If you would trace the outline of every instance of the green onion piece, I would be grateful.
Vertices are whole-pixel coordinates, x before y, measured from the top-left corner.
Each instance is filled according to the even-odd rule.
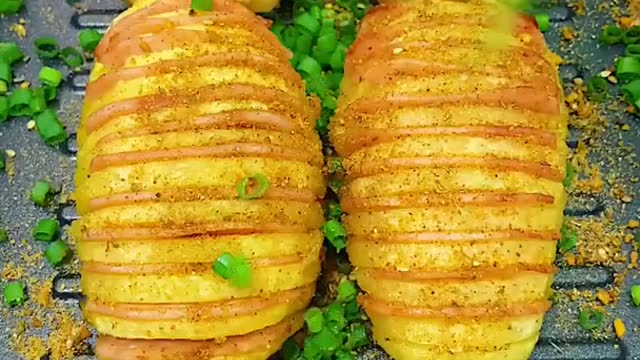
[[[85,29],[80,31],[78,35],[79,44],[82,49],[87,52],[93,52],[96,48],[102,39],[103,35],[94,29]]]
[[[54,110],[48,109],[37,115],[35,119],[36,125],[38,132],[47,145],[53,146],[64,142],[68,136],[63,126],[59,120]]]
[[[302,58],[310,53],[313,42],[313,35],[305,31],[301,31],[298,35],[293,49],[295,54]]]
[[[36,241],[51,242],[56,239],[60,232],[60,227],[57,221],[53,219],[41,219],[37,224],[33,231],[33,236]]]
[[[57,96],[57,88],[52,86],[45,85],[44,87],[43,85],[43,90],[45,95],[45,99],[49,102],[55,100]]]
[[[347,302],[352,300],[357,296],[357,290],[352,281],[346,280],[342,280],[339,284],[337,288],[337,300],[341,302]]]
[[[314,46],[312,49],[311,56],[313,58],[321,65],[324,67],[325,66],[329,66],[331,61],[332,52],[324,52],[319,50],[318,46]]]
[[[331,116],[332,116],[333,112],[334,111],[328,110],[330,109],[323,108],[321,112],[321,116],[316,122],[316,130],[321,137],[326,138],[328,135],[328,128]]]
[[[617,60],[616,66],[616,76],[619,80],[626,81],[630,81],[640,77],[640,59],[633,57],[622,57]]]
[[[23,0],[3,0],[1,1],[0,2],[0,14],[7,15],[13,15],[19,13],[23,6],[24,5]]]
[[[327,160],[327,165],[329,173],[335,173],[344,171],[342,158],[338,157],[329,157]]]
[[[342,343],[341,338],[335,333],[331,329],[324,327],[318,332],[312,336],[312,341],[317,344],[318,348],[325,353],[333,353]]]
[[[325,83],[330,90],[335,91],[339,90],[341,81],[342,81],[343,76],[343,72],[334,71],[336,72],[332,71],[330,72],[325,74]]]
[[[233,269],[235,265],[235,257],[229,253],[224,253],[217,258],[212,267],[213,272],[221,277],[226,280],[230,280],[233,275]]]
[[[15,63],[24,59],[24,54],[15,42],[5,42],[0,44],[0,62],[6,63],[12,65]]]
[[[346,347],[349,349],[356,349],[360,347],[365,346],[369,344],[369,338],[367,334],[366,327],[362,324],[355,324],[351,326],[351,327],[349,332],[347,336],[347,343]]]
[[[625,56],[630,57],[640,58],[640,44],[630,44],[626,46],[625,51]]]
[[[6,95],[8,91],[8,86],[6,82],[0,80],[0,95]]]
[[[60,53],[60,56],[65,64],[71,69],[75,69],[83,65],[84,59],[79,51],[74,48],[70,47],[63,48]]]
[[[9,235],[8,230],[4,228],[0,228],[0,243],[3,243],[8,241],[9,239]]]
[[[273,34],[282,42],[282,37],[281,39],[282,33],[286,27],[282,22],[276,21],[272,24],[272,25],[270,29]]]
[[[345,229],[340,222],[334,219],[331,219],[324,224],[322,229],[326,237],[331,244],[335,247],[338,252],[342,249],[346,247],[346,238],[347,234]]]
[[[301,350],[296,341],[289,337],[283,344],[281,350],[281,354],[282,360],[298,360],[301,354]]]
[[[334,177],[330,177],[328,184],[329,188],[337,195],[340,193],[341,189],[343,186],[343,182],[340,178]]]
[[[43,59],[53,59],[58,57],[60,53],[60,47],[58,44],[56,39],[52,37],[42,37],[34,40],[34,44],[38,58]]]
[[[56,69],[49,67],[45,66],[40,70],[39,74],[39,78],[42,83],[54,87],[58,87],[63,79],[63,74]]]
[[[627,101],[632,103],[640,99],[640,79],[636,79],[621,86],[620,87],[621,90],[624,95],[624,96]]]
[[[633,285],[630,290],[630,292],[633,304],[637,307],[640,307],[640,285]]]
[[[12,67],[9,63],[0,62],[0,80],[4,81],[7,85],[8,84],[12,83],[13,79],[13,72]]]
[[[359,307],[356,299],[354,299],[344,304],[345,314],[345,316],[349,322],[358,321],[362,319],[361,316],[360,308]]]
[[[534,16],[537,23],[538,27],[541,32],[545,32],[549,30],[550,28],[550,18],[548,14],[546,13],[538,13],[534,15]]]
[[[231,283],[235,286],[241,288],[246,288],[251,284],[252,278],[251,268],[249,262],[245,258],[241,257],[237,257],[235,260],[235,266],[233,269],[233,275],[231,279]]]
[[[27,115],[31,115],[30,105],[32,94],[31,90],[27,88],[26,89],[18,88],[13,91],[9,96],[9,115],[13,117],[23,116]]]
[[[312,34],[317,34],[320,29],[321,25],[319,19],[310,13],[306,12],[301,14],[294,19],[294,23],[296,26],[305,30]]]
[[[561,233],[561,238],[558,244],[558,247],[561,253],[565,253],[572,250],[576,247],[578,238],[576,231],[563,224],[560,231]]]
[[[237,188],[237,194],[239,199],[246,200],[257,199],[263,197],[269,188],[270,184],[268,178],[262,174],[258,173],[253,176],[244,178],[238,183]],[[249,187],[253,187],[255,188],[251,193]]]
[[[0,171],[4,171],[6,166],[5,161],[5,153],[0,151]]]
[[[345,57],[346,59],[347,48],[344,44],[340,43],[336,48],[331,57],[330,64],[331,68],[335,70],[342,70],[344,67]]]
[[[584,330],[589,331],[595,330],[602,326],[604,319],[604,314],[601,312],[592,308],[582,310],[579,314],[578,320],[579,324]]]
[[[338,219],[342,216],[342,212],[340,203],[339,202],[335,200],[331,200],[328,204],[326,210],[326,214],[328,218],[337,219]]]
[[[355,360],[357,359],[355,355],[351,352],[343,349],[339,349],[333,354],[333,359],[338,360]]]
[[[213,11],[213,0],[191,0],[191,9],[197,11]]]
[[[324,320],[322,311],[316,307],[310,307],[306,312],[304,316],[307,327],[311,333],[318,333],[323,327]]]
[[[635,44],[640,43],[640,26],[634,26],[628,29],[627,29],[623,36],[622,40],[624,44],[628,45],[629,44]]]
[[[293,27],[287,27],[282,33],[281,37],[281,41],[284,46],[289,49],[293,50],[296,46],[297,38],[299,34],[298,30]]]
[[[604,101],[606,97],[608,88],[608,84],[607,80],[599,76],[595,76],[590,79],[587,83],[586,87],[589,98],[593,101],[600,102]]]
[[[319,360],[323,359],[323,351],[316,342],[314,336],[307,336],[304,342],[303,355],[302,359],[307,360]]]
[[[297,70],[307,77],[311,79],[320,79],[322,73],[322,69],[319,63],[314,59],[308,56],[307,56],[302,59],[298,65]]]
[[[32,89],[32,94],[30,104],[30,109],[32,114],[39,114],[47,109],[47,102],[45,96],[44,89],[40,88]]]
[[[336,30],[325,34],[321,36],[317,39],[317,45],[318,51],[322,52],[331,53],[335,50],[338,44],[338,38]]]
[[[9,99],[5,96],[0,96],[0,122],[2,122],[6,121],[9,117],[10,107],[9,103]]]
[[[344,309],[341,304],[334,302],[327,306],[324,312],[324,319],[328,327],[333,330],[337,332],[341,331],[347,325],[347,321],[344,315]]]
[[[623,30],[617,26],[613,25],[608,25],[603,28],[599,38],[600,43],[607,45],[614,45],[619,43],[623,40],[624,34]]]
[[[44,254],[46,259],[52,266],[56,267],[62,264],[62,263],[69,254],[69,248],[67,244],[62,240],[57,240],[50,243],[47,247]]]
[[[322,11],[321,7],[317,5],[313,5],[312,7],[311,5],[309,12],[307,12],[313,16],[314,19],[321,20],[322,16]]]
[[[18,306],[24,303],[26,299],[26,296],[24,290],[24,284],[18,281],[14,281],[9,283],[5,286],[3,291],[4,297],[4,302],[8,305],[12,307]]]
[[[47,203],[52,193],[52,189],[48,182],[40,180],[35,183],[35,184],[32,190],[31,195],[31,199],[33,203],[39,206],[45,206]]]
[[[570,186],[575,178],[577,174],[577,173],[576,169],[570,161],[566,161],[566,173],[565,177],[563,181],[563,186],[566,188]]]

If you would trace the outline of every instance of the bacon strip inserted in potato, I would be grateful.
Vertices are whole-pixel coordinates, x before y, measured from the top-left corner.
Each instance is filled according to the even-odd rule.
[[[285,339],[303,326],[303,312],[312,297],[320,267],[323,215],[320,203],[325,191],[321,143],[313,127],[319,114],[319,100],[307,97],[301,77],[289,66],[289,54],[269,31],[266,22],[239,4],[226,0],[214,0],[214,12],[191,12],[189,0],[141,0],[115,20],[96,52],[96,64],[90,79],[78,137],[79,147],[75,197],[81,218],[71,226],[82,266],[82,289],[87,301],[83,307],[85,317],[101,334],[95,351],[100,360],[264,360],[277,351]],[[248,260],[253,278],[247,287],[235,285],[212,271],[212,264],[225,252]],[[241,199],[238,188],[244,179],[258,175],[269,180],[269,187],[259,199]]]
[[[565,173],[567,121],[554,55],[548,50],[534,20],[491,0],[417,0],[385,2],[368,13],[362,23],[358,38],[348,53],[337,113],[331,124],[331,139],[338,153],[343,156],[347,178],[340,195],[345,215],[342,220],[349,234],[348,251],[359,285],[367,293],[360,300],[372,322],[375,340],[396,360],[527,360],[537,341],[544,314],[549,307],[550,288],[555,270],[553,264],[566,202],[562,181]]]

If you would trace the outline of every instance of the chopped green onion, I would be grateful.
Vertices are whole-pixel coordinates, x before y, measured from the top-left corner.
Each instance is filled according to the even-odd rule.
[[[52,59],[57,58],[60,54],[60,47],[58,44],[56,39],[52,37],[42,37],[34,40],[34,44],[38,58],[43,59]]]
[[[340,303],[334,302],[325,308],[324,314],[324,318],[328,327],[337,332],[341,331],[347,324],[347,321],[344,315],[344,309]]]
[[[623,36],[622,40],[624,44],[636,44],[640,43],[640,26],[634,26],[628,29],[627,29]]]
[[[4,171],[6,166],[5,161],[5,156],[4,152],[0,152],[0,171]]]
[[[607,45],[613,45],[617,44],[621,42],[624,36],[624,32],[617,26],[613,25],[608,25],[603,28],[599,38],[600,43]]]
[[[640,58],[640,44],[630,44],[626,46],[625,51],[625,56],[630,57]]]
[[[229,253],[225,253],[218,257],[212,266],[212,269],[214,273],[226,280],[230,280],[233,285],[239,287],[247,287],[251,282],[251,269],[247,260],[242,257],[235,257]]]
[[[8,91],[8,86],[6,82],[0,80],[0,95],[6,95]]]
[[[57,96],[57,88],[52,86],[44,85],[43,88],[45,96],[45,99],[49,102],[55,100]]]
[[[18,306],[24,303],[26,299],[26,296],[24,290],[24,284],[18,281],[14,281],[5,285],[3,292],[4,296],[4,300],[6,304],[12,307]]]
[[[346,280],[342,280],[339,284],[337,288],[337,300],[341,302],[347,302],[352,300],[357,296],[357,290],[352,281]]]
[[[269,188],[270,184],[268,178],[262,174],[258,173],[253,176],[244,178],[238,183],[237,188],[237,194],[239,199],[246,200],[257,199],[263,197]],[[249,187],[255,187],[254,192],[249,192]]]
[[[0,243],[3,243],[8,241],[9,239],[9,235],[8,230],[4,228],[0,228]]]
[[[63,142],[67,139],[67,133],[59,120],[54,110],[48,109],[37,115],[35,119],[36,125],[39,134],[46,144],[52,146],[57,145]]]
[[[31,90],[27,88],[26,89],[18,88],[13,91],[9,96],[9,115],[13,117],[23,116],[27,115],[31,115],[30,105],[32,94]]]
[[[282,22],[276,21],[273,23],[272,24],[270,29],[273,34],[282,42],[281,35],[282,37],[282,33],[286,27]]]
[[[318,332],[311,336],[313,341],[323,353],[331,353],[335,351],[342,343],[341,338],[329,328],[325,327]]]
[[[327,86],[330,90],[336,91],[339,90],[341,81],[342,81],[343,76],[343,72],[334,71],[336,72],[332,71],[326,74],[325,75],[325,82]]]
[[[340,349],[338,349],[332,357],[336,360],[355,360],[357,359],[355,355],[351,352],[346,350]]]
[[[191,9],[197,11],[213,11],[213,0],[191,0]]]
[[[342,70],[344,67],[345,57],[346,59],[347,48],[344,44],[340,43],[336,48],[331,57],[330,62],[330,66],[335,70]]]
[[[233,255],[229,253],[224,253],[216,259],[213,265],[213,271],[218,275],[224,279],[227,280],[231,279],[233,272],[233,268],[235,265],[235,259]]]
[[[9,117],[10,108],[9,101],[8,97],[4,96],[0,96],[0,122],[2,122],[6,121]]]
[[[601,312],[592,308],[587,309],[583,310],[579,313],[578,321],[580,326],[585,330],[590,331],[595,330],[602,326],[604,319],[604,314]]]
[[[617,60],[616,66],[616,76],[619,80],[626,81],[630,81],[640,77],[640,59],[633,57],[622,57]]]
[[[322,69],[320,65],[316,60],[309,56],[305,56],[298,65],[297,70],[304,74],[307,77],[311,79],[320,79],[322,73]]]
[[[312,34],[317,34],[320,29],[321,25],[319,19],[308,12],[304,12],[298,16],[294,20],[294,24],[300,28],[304,29]]]
[[[561,253],[565,253],[572,250],[576,247],[578,238],[576,231],[563,224],[560,231],[561,233],[561,237],[559,242],[558,247]]]
[[[335,200],[331,200],[327,205],[326,214],[328,218],[337,219],[338,219],[342,216],[342,212],[340,203],[339,202]]]
[[[39,114],[47,109],[47,102],[45,96],[44,89],[40,88],[32,89],[32,94],[30,104],[30,109],[32,114]]]
[[[333,112],[328,109],[324,108],[323,108],[321,112],[321,116],[316,122],[316,130],[320,136],[324,138],[328,135],[328,128],[331,116],[332,116]]]
[[[281,351],[282,360],[298,360],[301,354],[301,350],[296,341],[290,338],[283,343]]]
[[[24,54],[15,42],[5,42],[0,44],[0,62],[6,63],[12,65],[15,63],[24,59]]]
[[[79,51],[74,48],[70,47],[63,48],[60,53],[60,56],[65,64],[71,69],[75,69],[83,65],[84,59]]]
[[[252,280],[252,276],[250,264],[245,258],[241,257],[237,257],[235,264],[234,273],[231,279],[231,283],[237,287],[244,288],[249,286]]]
[[[13,72],[12,67],[9,63],[0,62],[0,80],[4,81],[7,85],[8,84],[12,83],[13,79]]]
[[[32,190],[31,195],[31,199],[33,203],[39,206],[45,206],[47,203],[53,191],[51,187],[47,182],[41,180],[36,182]]]
[[[322,229],[326,237],[331,244],[335,247],[338,252],[342,249],[346,247],[346,240],[347,234],[345,229],[340,222],[334,219],[331,219],[324,224]]]
[[[301,31],[297,36],[294,48],[294,52],[300,59],[310,53],[313,42],[313,36],[309,33],[305,31]]]
[[[353,324],[347,336],[347,349],[355,349],[369,344],[369,339],[367,334],[366,327],[362,324]]]
[[[549,30],[550,28],[550,18],[548,14],[546,13],[538,13],[534,15],[534,16],[537,23],[538,27],[541,32],[545,32]]]
[[[42,83],[54,87],[58,87],[63,79],[63,74],[56,69],[49,67],[44,66],[39,73],[39,78]]]
[[[343,181],[339,178],[334,176],[329,178],[328,184],[329,188],[337,195],[339,194],[343,185]]]
[[[33,236],[36,241],[50,242],[56,239],[60,232],[60,227],[57,221],[53,219],[41,219],[38,223],[33,231]]]
[[[57,240],[50,243],[47,247],[44,254],[46,259],[52,266],[56,267],[62,264],[62,263],[69,254],[69,248],[67,244],[62,240]]]
[[[620,87],[621,90],[624,95],[624,96],[627,101],[632,103],[640,99],[640,79],[637,79],[632,81],[621,86]]]
[[[316,307],[310,307],[306,312],[304,316],[305,321],[308,329],[311,333],[318,333],[323,327],[324,320],[322,311]]]
[[[566,188],[570,186],[574,180],[577,174],[576,168],[573,165],[570,161],[566,161],[566,172],[565,177],[563,181],[563,186]]]
[[[307,336],[304,342],[303,357],[301,357],[305,360],[319,360],[323,359],[323,352],[321,348],[320,350],[319,344],[317,344],[313,336]]]
[[[85,29],[80,31],[78,35],[79,44],[82,49],[87,52],[93,52],[96,48],[102,39],[103,35],[97,31],[93,29]]]
[[[299,32],[293,27],[287,27],[282,33],[281,37],[281,41],[284,46],[289,49],[293,50],[296,45],[298,35],[299,37]]]
[[[633,285],[630,290],[630,292],[633,304],[637,307],[640,307],[640,285]]]
[[[0,14],[7,15],[13,15],[19,13],[23,6],[23,0],[3,0],[1,1],[0,2]]]
[[[599,76],[595,76],[588,81],[586,86],[588,95],[590,100],[597,102],[601,102],[605,100],[607,93],[608,88],[608,84],[607,80]]]
[[[338,41],[337,32],[334,30],[330,32],[321,36],[317,40],[317,45],[318,51],[322,52],[331,53],[335,50],[338,45]]]

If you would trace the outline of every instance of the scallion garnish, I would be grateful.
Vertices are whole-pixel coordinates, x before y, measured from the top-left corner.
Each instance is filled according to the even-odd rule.
[[[316,17],[309,12],[304,12],[297,16],[294,20],[294,24],[298,27],[307,31],[312,34],[316,34],[320,29],[321,25],[318,17]]]
[[[67,244],[62,240],[57,240],[50,243],[45,250],[44,254],[46,259],[52,266],[56,267],[62,264],[62,263],[69,254],[69,248]]]
[[[633,26],[625,31],[622,40],[624,44],[636,44],[640,43],[640,26]]]
[[[617,44],[621,42],[624,36],[624,31],[617,26],[613,25],[608,25],[603,28],[599,38],[600,43],[607,45],[613,45]]]
[[[291,338],[289,338],[284,342],[282,346],[281,351],[282,360],[300,360],[301,351],[299,346],[297,342]]]
[[[349,330],[347,336],[347,340],[346,347],[349,349],[355,349],[359,347],[369,345],[369,340],[366,329],[365,325],[361,324],[353,324]]]
[[[558,248],[562,254],[572,250],[576,247],[578,238],[576,231],[569,227],[563,224],[560,231],[561,238],[558,244]]]
[[[45,96],[45,99],[49,102],[55,100],[57,96],[57,88],[52,86],[44,85],[43,88]]]
[[[334,219],[338,219],[342,216],[342,212],[340,203],[339,202],[335,200],[331,200],[327,205],[326,210],[326,214],[328,218]]]
[[[94,29],[85,29],[80,31],[78,35],[79,44],[82,49],[87,52],[93,52],[96,48],[102,39],[103,35]]]
[[[60,54],[60,47],[58,44],[56,39],[52,37],[42,37],[34,40],[34,46],[36,50],[36,55],[41,59],[52,59],[57,58]]]
[[[304,56],[306,57],[302,58],[297,67],[297,70],[303,74],[306,78],[319,80],[322,74],[322,68],[320,64],[316,60],[309,56]]]
[[[345,229],[340,222],[334,219],[329,220],[323,225],[322,230],[325,235],[327,239],[335,248],[338,252],[346,247],[346,242],[347,234]]]
[[[48,242],[52,242],[56,239],[60,232],[60,227],[57,221],[53,219],[41,219],[37,224],[33,231],[33,236],[36,241]]]
[[[9,63],[0,62],[0,80],[1,80],[7,84],[7,85],[12,83],[13,79],[13,72],[12,67]]]
[[[52,146],[57,145],[65,141],[67,137],[67,134],[63,126],[59,120],[54,110],[50,109],[47,109],[35,117],[36,126],[39,134],[46,144]]]
[[[546,13],[538,13],[534,15],[534,16],[537,23],[538,27],[541,32],[545,32],[549,30],[550,28],[550,18],[548,14]]]
[[[6,121],[9,117],[10,108],[9,101],[8,97],[4,96],[0,96],[0,122],[2,122]]]
[[[63,79],[63,74],[56,69],[49,67],[45,66],[40,70],[39,75],[39,79],[44,85],[48,85],[54,87],[58,87]]]
[[[71,69],[75,69],[83,65],[84,59],[82,55],[79,51],[72,47],[66,47],[60,51],[60,56],[64,63]]]
[[[25,88],[18,88],[13,91],[9,96],[9,115],[13,117],[31,115],[30,105],[32,94],[31,89]]]
[[[565,177],[563,181],[563,186],[566,188],[570,186],[575,178],[577,174],[577,170],[576,169],[570,161],[566,161],[566,172]]]
[[[0,62],[6,63],[12,65],[15,63],[24,59],[24,54],[15,42],[5,42],[0,44]]]
[[[316,307],[310,307],[306,312],[304,316],[305,321],[308,329],[311,333],[316,333],[320,331],[323,327],[324,319],[322,310]]]
[[[191,0],[191,9],[197,11],[212,11],[213,9],[213,1],[215,0]]]
[[[624,95],[625,98],[628,102],[633,103],[639,99],[640,99],[640,79],[637,79],[620,86],[620,89]]]
[[[7,15],[13,15],[19,13],[23,6],[24,5],[23,0],[3,0],[1,1],[0,2],[0,14]]]
[[[242,288],[249,286],[252,280],[251,269],[249,262],[244,257],[235,257],[229,253],[224,253],[218,257],[212,266],[213,272],[224,279],[230,281],[232,285]]]
[[[31,114],[39,114],[47,109],[47,102],[45,96],[44,90],[41,88],[37,88],[32,90],[32,94],[30,102],[30,106]]]
[[[616,67],[616,76],[619,80],[626,81],[630,81],[635,79],[640,78],[640,59],[633,57],[622,57],[617,60]]]
[[[253,176],[244,178],[238,183],[237,188],[237,194],[239,199],[246,200],[257,199],[263,197],[269,188],[270,184],[268,179],[265,175],[257,173]],[[253,191],[249,191],[252,186],[254,189]]]
[[[633,304],[637,307],[640,307],[640,285],[633,285],[630,290],[630,292]]]
[[[337,300],[341,302],[347,302],[355,299],[357,294],[357,290],[354,284],[350,281],[345,279],[340,282],[337,288]]]
[[[33,203],[39,206],[44,206],[47,204],[50,197],[53,191],[49,183],[45,181],[39,180],[35,184],[32,190],[31,195],[31,199]]]
[[[4,298],[4,302],[8,305],[12,307],[18,306],[24,303],[26,299],[26,295],[24,291],[24,284],[18,281],[14,281],[5,285],[3,292]]]
[[[587,309],[583,310],[579,313],[578,319],[579,325],[585,330],[590,331],[595,330],[601,327],[604,322],[604,315],[602,312],[592,308]]]

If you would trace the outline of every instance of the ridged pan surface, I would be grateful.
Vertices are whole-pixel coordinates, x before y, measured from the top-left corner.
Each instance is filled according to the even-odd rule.
[[[29,131],[25,120],[16,119],[0,125],[0,150],[12,149],[16,151],[14,175],[0,174],[0,225],[8,228],[15,243],[0,245],[0,267],[24,268],[23,280],[34,289],[41,279],[53,279],[52,295],[56,301],[56,306],[68,309],[76,318],[80,318],[78,264],[76,259],[56,271],[39,260],[32,266],[25,265],[28,256],[41,253],[43,249],[31,240],[31,230],[38,219],[46,217],[53,209],[61,222],[68,226],[77,216],[72,203],[48,210],[33,207],[27,195],[36,180],[47,179],[68,194],[72,189],[77,147],[74,134],[69,141],[58,149],[52,149],[43,144],[36,133]],[[562,291],[574,289],[596,291],[620,287],[620,301],[606,307],[607,315],[603,331],[594,336],[579,328],[577,318],[583,300],[562,301],[554,305],[546,316],[539,341],[532,356],[532,360],[640,360],[640,309],[634,307],[628,295],[630,286],[640,283],[640,274],[637,269],[627,270],[627,258],[633,247],[626,243],[621,247],[625,257],[611,265],[565,267],[563,260],[559,260],[560,271],[555,277],[554,289]],[[635,194],[631,202],[625,203],[610,195],[591,196],[576,194],[569,197],[565,214],[576,220],[601,219],[610,208],[612,222],[623,224],[639,216],[638,183],[629,180],[640,175],[637,159],[640,143],[640,121],[632,116],[625,115],[622,106],[618,109],[602,110],[608,123],[606,132],[597,137],[597,145],[592,153],[593,162],[601,164],[605,179],[609,176],[625,183],[627,193]],[[0,40],[17,41],[32,60],[25,65],[20,65],[16,72],[24,75],[25,79],[37,83],[37,75],[42,64],[35,56],[31,43],[33,38],[53,35],[62,45],[75,45],[78,30],[87,28],[106,29],[109,24],[126,6],[119,0],[90,0],[74,3],[44,0],[28,0],[26,9],[18,16],[0,19]],[[600,47],[596,37],[603,25],[611,22],[608,1],[586,1],[586,15],[579,15],[562,1],[546,6],[551,16],[552,30],[545,34],[550,48],[566,60],[560,67],[560,77],[567,89],[576,77],[587,78],[611,66],[616,55],[622,52],[620,47]],[[0,311],[0,360],[18,360],[23,358],[15,350],[17,328],[25,327],[27,335],[46,339],[50,332],[46,327],[34,327],[30,318],[25,321],[22,311],[10,310],[4,304]],[[60,117],[69,131],[78,128],[84,92],[92,63],[84,66],[83,71],[68,76],[59,95]],[[8,28],[20,20],[24,18],[28,36],[19,40]],[[389,359],[378,347],[370,347],[360,355],[360,359]],[[622,319],[628,330],[622,341],[615,336],[612,325],[613,319]],[[584,136],[571,128],[567,145],[573,150]],[[78,360],[95,359],[90,346],[75,355]],[[622,158],[616,150],[621,142],[630,147],[631,158]],[[561,41],[565,28],[576,29],[574,41]],[[29,310],[35,306],[37,294],[30,292]],[[608,182],[602,194],[610,194],[612,182]],[[43,359],[55,358],[57,353],[44,354]],[[628,131],[620,131],[621,122],[629,126]],[[623,272],[625,276],[622,284],[618,279]],[[3,284],[8,273],[3,271]]]

